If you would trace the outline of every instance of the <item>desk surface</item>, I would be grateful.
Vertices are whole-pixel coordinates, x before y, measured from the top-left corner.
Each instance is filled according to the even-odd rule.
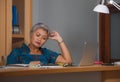
[[[116,71],[114,70],[118,71],[116,70],[120,71],[120,66],[107,66],[95,65],[93,66],[86,66],[74,67],[70,67],[56,68],[35,68],[23,67],[19,68],[21,67],[17,68],[0,68],[0,77],[11,76],[18,76],[29,75],[44,74],[50,74],[61,73],[65,73],[80,72],[92,72],[107,71]]]

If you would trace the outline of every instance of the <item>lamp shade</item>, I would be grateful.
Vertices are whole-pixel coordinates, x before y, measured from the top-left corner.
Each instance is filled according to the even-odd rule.
[[[108,15],[109,11],[108,7],[102,4],[98,4],[93,10],[93,11],[103,13],[107,13]]]

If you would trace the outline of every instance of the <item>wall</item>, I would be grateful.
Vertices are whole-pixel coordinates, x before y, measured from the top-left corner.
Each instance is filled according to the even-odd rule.
[[[61,0],[33,0],[33,24],[37,23],[38,22],[42,22],[46,24],[50,27],[51,30],[55,30],[59,32],[63,38],[71,52],[73,57],[74,63],[78,63],[80,59],[82,54],[83,42],[85,41],[97,43],[97,35],[98,37],[97,30],[97,14],[91,10],[93,10],[93,9],[97,4],[96,0]],[[51,49],[55,51],[59,51],[59,47],[57,45],[54,41],[49,40],[45,46],[46,47]]]
[[[111,47],[110,45],[111,49],[110,47],[111,51],[110,54],[111,52],[111,58],[114,59],[120,59],[120,54],[119,56],[120,52],[120,41],[119,36],[120,38],[120,31],[119,33],[120,27],[119,29],[120,25],[120,22],[119,24],[120,20],[120,13],[116,13],[118,14],[111,14],[111,18],[110,16],[111,20],[111,26],[110,24],[111,28],[111,38],[110,36],[111,40],[111,45],[110,43]],[[112,0],[115,1],[116,3],[120,3],[120,0]],[[108,2],[109,2],[109,0],[105,0]]]
[[[114,59],[120,59],[120,54],[119,56],[120,52],[120,37],[119,39],[120,35],[120,31],[119,33],[120,27],[120,13],[116,13],[118,14],[111,14],[111,26],[110,24],[111,28],[111,58]],[[120,0],[114,0],[115,2],[120,3]]]
[[[119,33],[120,27],[120,13],[116,13],[118,14],[111,14],[111,26],[110,24],[111,28],[111,58],[116,59],[120,59],[120,37],[119,39],[120,35],[120,31]]]

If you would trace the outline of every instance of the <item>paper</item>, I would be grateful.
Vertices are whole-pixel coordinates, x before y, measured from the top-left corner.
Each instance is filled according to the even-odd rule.
[[[28,64],[10,64],[6,66],[9,67],[9,66],[12,67],[10,66],[15,67],[28,67],[30,65]]]

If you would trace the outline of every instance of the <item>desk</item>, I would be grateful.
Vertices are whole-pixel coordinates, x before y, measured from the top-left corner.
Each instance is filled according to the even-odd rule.
[[[87,66],[75,67],[71,67],[55,68],[27,68],[29,67],[21,68],[0,68],[0,77],[15,76],[20,76],[27,75],[25,76],[30,75],[45,74],[49,74],[64,73],[73,73],[78,72],[76,73],[81,72],[102,72],[102,82],[120,82],[120,66],[107,66],[95,65],[93,66]]]

